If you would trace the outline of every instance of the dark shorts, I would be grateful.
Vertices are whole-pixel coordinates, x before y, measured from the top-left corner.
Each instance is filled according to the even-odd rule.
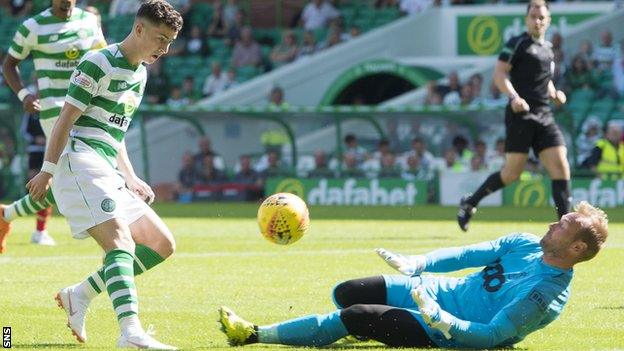
[[[31,170],[40,170],[43,164],[44,158],[44,152],[32,152],[28,153],[28,169]]]
[[[565,146],[564,137],[556,123],[551,110],[547,110],[532,112],[513,113],[509,105],[508,105],[505,111],[506,139],[505,142],[505,152],[520,153],[528,154],[532,147],[536,156],[545,149],[557,146]]]

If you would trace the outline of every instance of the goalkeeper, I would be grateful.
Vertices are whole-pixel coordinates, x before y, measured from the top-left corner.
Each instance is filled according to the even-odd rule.
[[[596,256],[608,236],[606,213],[582,201],[572,213],[566,214],[557,222],[550,224],[547,232],[541,240],[532,234],[521,233],[504,236],[496,240],[459,248],[440,249],[424,255],[406,256],[380,249],[376,252],[403,275],[387,275],[346,281],[334,288],[333,299],[339,309],[326,315],[311,315],[267,326],[258,326],[244,320],[225,307],[220,310],[222,327],[232,345],[259,343],[305,346],[324,346],[348,335],[370,338],[394,347],[489,348],[509,346],[521,341],[529,334],[548,325],[559,316],[569,297],[569,288],[575,264],[589,260]],[[445,273],[471,267],[485,267],[480,271],[461,278],[421,275],[425,272]]]

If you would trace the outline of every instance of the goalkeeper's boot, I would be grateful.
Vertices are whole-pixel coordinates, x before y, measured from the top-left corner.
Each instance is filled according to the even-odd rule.
[[[84,343],[87,339],[85,324],[86,314],[88,310],[89,300],[76,291],[76,285],[61,289],[56,295],[55,299],[59,307],[65,310],[68,319],[67,324],[73,334],[79,342]]]
[[[227,336],[228,342],[231,346],[240,346],[258,342],[257,331],[257,327],[252,323],[247,321],[236,315],[233,311],[223,305],[219,310],[220,317],[221,329]]]
[[[8,206],[1,204],[0,205],[0,253],[3,253],[6,249],[6,242],[9,235],[11,231],[11,226],[12,228],[11,222],[4,219],[4,214],[5,208]]]
[[[164,344],[156,340],[146,332],[144,331],[141,333],[130,335],[125,335],[122,333],[117,342],[117,347],[120,348],[145,349],[164,350],[178,350],[176,347]]]
[[[471,205],[468,201],[470,194],[461,197],[457,218],[458,224],[462,231],[468,231],[468,225],[474,213],[476,213],[477,209],[475,206]]]

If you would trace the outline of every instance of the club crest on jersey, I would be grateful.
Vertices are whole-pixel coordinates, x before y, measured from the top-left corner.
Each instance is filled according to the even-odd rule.
[[[80,54],[80,50],[79,50],[75,47],[70,47],[69,49],[65,51],[65,56],[70,60],[75,60],[79,58]]]
[[[126,116],[130,116],[134,113],[137,108],[138,103],[137,102],[136,98],[133,98],[135,97],[130,95],[125,98],[124,105],[124,115]]]
[[[93,85],[93,84],[90,77],[89,77],[84,74],[80,70],[76,70],[73,75],[71,82],[78,86],[79,86],[85,89],[90,89]]]
[[[128,119],[124,116],[116,115],[112,115],[109,119],[108,121],[122,128],[124,128],[128,126],[130,120]]]

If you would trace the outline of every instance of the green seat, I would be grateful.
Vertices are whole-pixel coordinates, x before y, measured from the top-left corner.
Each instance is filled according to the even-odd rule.
[[[260,73],[259,69],[253,66],[242,66],[237,69],[237,75],[240,79],[242,81],[246,81],[253,78],[254,77]]]
[[[608,120],[611,114],[615,107],[615,101],[610,98],[606,98],[594,101],[588,113],[591,115],[594,115],[600,118],[604,123]]]

